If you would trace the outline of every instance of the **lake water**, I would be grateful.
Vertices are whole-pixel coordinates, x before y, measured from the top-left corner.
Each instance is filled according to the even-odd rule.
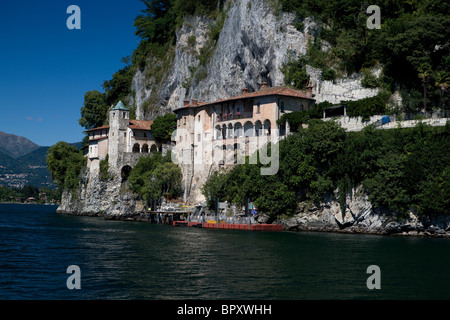
[[[106,221],[100,218],[57,215],[55,206],[1,204],[0,209],[0,299],[165,299],[256,299],[261,300],[346,299],[450,299],[450,240],[444,239],[391,237],[347,234],[285,232],[267,233],[233,230],[211,230],[132,222]],[[81,273],[81,289],[69,290],[65,284],[69,276],[66,269],[72,265],[79,266]],[[379,265],[381,289],[369,290],[366,284],[368,277],[367,268],[371,265]]]

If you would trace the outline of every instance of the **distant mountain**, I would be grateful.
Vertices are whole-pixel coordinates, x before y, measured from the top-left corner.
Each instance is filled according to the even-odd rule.
[[[20,188],[26,185],[30,185],[38,187],[44,187],[54,188],[54,185],[47,167],[46,161],[46,157],[49,147],[38,147],[38,149],[34,150],[27,154],[15,159],[1,152],[0,153],[0,185]]]
[[[55,187],[48,170],[46,161],[47,153],[50,147],[39,146],[28,139],[24,137],[14,135],[0,132],[0,185],[20,188],[26,185],[31,185],[39,188],[44,186],[51,188]],[[82,142],[70,143],[80,149],[82,145]]]
[[[41,147],[28,139],[24,137],[6,133],[0,131],[0,152],[12,158],[16,159],[29,153]]]

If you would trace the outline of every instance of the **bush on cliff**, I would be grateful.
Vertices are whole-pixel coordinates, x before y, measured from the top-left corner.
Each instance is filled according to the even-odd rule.
[[[81,171],[86,165],[86,159],[81,151],[74,146],[64,142],[59,142],[48,149],[47,158],[46,158],[48,169],[55,184],[62,188],[73,190],[79,186],[79,176]]]
[[[148,206],[159,204],[161,197],[169,195],[175,197],[181,194],[181,181],[182,177],[180,168],[169,160],[171,159],[170,154],[163,157],[160,153],[155,153],[151,156],[145,157],[141,157],[138,162],[132,170],[129,177],[129,181],[131,190],[144,200]]]

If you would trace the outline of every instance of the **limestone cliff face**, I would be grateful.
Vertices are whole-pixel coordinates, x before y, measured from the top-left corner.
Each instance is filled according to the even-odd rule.
[[[177,41],[172,65],[162,84],[152,83],[151,74],[147,79],[145,75],[150,69],[138,71],[134,77],[132,89],[135,94],[132,98],[137,108],[137,116],[146,119],[154,117],[158,114],[178,108],[184,100],[195,99],[203,101],[214,101],[239,94],[244,86],[251,91],[260,88],[261,82],[267,82],[270,86],[284,85],[284,77],[280,69],[290,56],[295,56],[306,52],[308,39],[313,38],[318,29],[316,23],[309,18],[304,21],[304,29],[302,33],[293,26],[295,15],[290,13],[276,13],[269,0],[241,0],[225,2],[225,17],[219,37],[215,42],[210,39],[210,28],[217,22],[208,18],[196,16],[188,17],[177,34]],[[156,112],[144,112],[143,103],[153,95],[157,97]],[[203,59],[206,49],[211,49],[209,59]]]
[[[431,219],[423,219],[415,213],[410,211],[402,219],[385,209],[373,207],[366,192],[364,192],[363,187],[361,186],[352,189],[346,196],[343,208],[337,199],[337,194],[326,199],[319,205],[315,205],[310,202],[299,202],[297,211],[293,216],[280,219],[278,222],[283,224],[284,230],[331,232],[359,233],[368,234],[391,235],[408,235],[421,236],[450,237],[450,218],[445,216],[438,216]]]
[[[99,170],[90,171],[86,169],[82,176],[80,187],[74,191],[64,190],[61,203],[57,210],[58,213],[77,215],[98,216],[103,216],[113,218],[116,216],[126,217],[135,215],[136,212],[142,211],[143,207],[142,202],[136,200],[134,195],[127,189],[126,182],[123,183],[119,173],[110,169],[110,179],[106,180],[100,179]]]
[[[184,100],[196,99],[200,101],[213,101],[241,94],[242,88],[248,88],[250,92],[259,89],[262,82],[266,82],[270,86],[284,85],[284,76],[280,69],[291,58],[307,52],[308,40],[314,41],[319,31],[317,23],[311,18],[303,19],[303,30],[299,31],[295,26],[295,14],[282,12],[275,9],[272,2],[268,0],[225,1],[225,17],[221,31],[216,41],[211,40],[210,30],[221,18],[214,19],[198,16],[187,17],[183,25],[177,32],[177,41],[171,64],[161,82],[156,83],[152,73],[153,60],[148,60],[148,66],[142,71],[137,71],[133,79],[131,100],[136,106],[137,118],[145,120],[152,120],[158,115],[163,114],[181,106]],[[321,81],[321,70],[308,68],[317,102],[326,100],[337,103],[341,100],[358,99],[376,95],[379,90],[362,88],[360,74],[356,74],[334,81]],[[151,111],[144,108],[147,100],[152,102]],[[205,52],[210,52],[209,56],[205,59]]]

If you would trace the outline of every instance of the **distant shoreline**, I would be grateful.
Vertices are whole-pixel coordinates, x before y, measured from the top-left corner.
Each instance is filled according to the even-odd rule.
[[[0,204],[12,204],[29,205],[46,205],[59,206],[59,204],[54,204],[38,203],[30,203],[14,202],[0,202]]]

